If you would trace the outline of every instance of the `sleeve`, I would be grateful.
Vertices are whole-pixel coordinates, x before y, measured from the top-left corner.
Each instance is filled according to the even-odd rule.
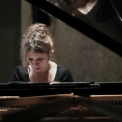
[[[66,70],[62,75],[60,81],[63,82],[74,82],[71,72],[68,70]]]

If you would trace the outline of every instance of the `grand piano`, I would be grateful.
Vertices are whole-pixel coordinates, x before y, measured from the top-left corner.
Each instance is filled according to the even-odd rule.
[[[45,83],[35,83],[24,82],[24,83],[20,81],[16,82],[0,83],[0,122],[8,122],[12,121],[21,122],[33,122],[31,121],[40,122],[65,122],[67,121],[72,122],[76,121],[79,122],[83,121],[88,122],[94,122],[98,121],[103,122],[103,121],[112,122],[122,122],[122,115],[121,117],[122,110],[122,82],[67,82],[63,83],[59,82]],[[25,0],[36,7],[66,23],[68,25],[89,37],[90,38],[111,50],[117,54],[117,55],[122,56],[122,33],[121,35],[122,29],[122,9],[121,4],[122,6],[122,0],[100,0],[99,5],[97,5],[102,9],[97,8],[101,13],[101,9],[103,14],[99,17],[96,17],[97,13],[88,14],[86,18],[78,9],[72,14],[69,8],[69,4],[68,0]],[[119,31],[115,32],[115,35],[108,33],[98,26],[99,22],[111,19],[111,18],[115,18],[114,21],[115,25]],[[93,25],[89,24],[90,20],[93,20]],[[105,9],[105,5],[107,5],[109,9]],[[108,26],[110,28],[110,22]],[[107,16],[109,12],[109,16]]]

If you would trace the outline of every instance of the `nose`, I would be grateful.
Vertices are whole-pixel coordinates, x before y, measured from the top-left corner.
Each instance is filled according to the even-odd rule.
[[[37,61],[33,61],[33,65],[39,65],[39,62]]]

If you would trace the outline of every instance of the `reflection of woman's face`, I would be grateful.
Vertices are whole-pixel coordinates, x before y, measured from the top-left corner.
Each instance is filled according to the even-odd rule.
[[[49,54],[45,53],[36,53],[32,51],[28,51],[27,54],[27,61],[32,68],[35,72],[40,72],[44,71],[47,67],[48,63]]]
[[[70,0],[71,4],[72,7],[76,9],[79,7],[84,5],[85,4],[85,0]]]

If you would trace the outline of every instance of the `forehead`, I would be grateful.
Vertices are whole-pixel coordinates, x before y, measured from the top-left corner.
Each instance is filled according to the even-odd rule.
[[[37,53],[33,51],[28,51],[26,54],[27,57],[32,58],[43,57],[47,57],[49,55],[46,53]]]

